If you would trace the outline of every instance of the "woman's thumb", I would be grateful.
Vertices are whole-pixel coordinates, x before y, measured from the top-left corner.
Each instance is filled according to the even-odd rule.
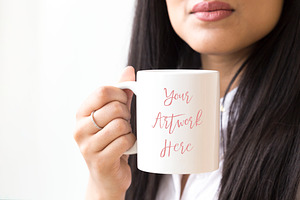
[[[133,67],[131,66],[127,66],[129,67],[126,67],[123,71],[119,80],[119,82],[131,81],[135,81],[135,71]],[[130,109],[131,105],[131,104],[133,93],[131,90],[126,89],[124,90],[127,95],[128,100],[127,103],[128,108]]]
[[[135,71],[133,67],[131,66],[127,66],[129,67],[124,68],[120,78],[119,82],[130,81],[135,81]]]

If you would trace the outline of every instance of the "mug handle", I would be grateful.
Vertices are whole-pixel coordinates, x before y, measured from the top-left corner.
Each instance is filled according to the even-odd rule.
[[[122,82],[115,85],[115,87],[122,89],[128,89],[132,91],[136,96],[137,94],[137,82],[135,81],[125,81],[127,82]],[[132,147],[124,153],[124,154],[128,155],[137,154],[137,140]]]

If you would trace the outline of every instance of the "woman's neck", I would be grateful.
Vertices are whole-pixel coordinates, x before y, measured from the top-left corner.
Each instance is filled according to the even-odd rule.
[[[219,71],[220,75],[220,97],[223,97],[227,88],[228,87],[230,82],[238,70],[245,61],[248,56],[250,51],[249,50],[251,49],[245,49],[245,50],[230,54],[222,55],[215,55],[201,54],[202,68],[206,70],[214,70]],[[231,90],[238,86],[239,81],[241,73],[239,75],[233,83],[230,89]]]

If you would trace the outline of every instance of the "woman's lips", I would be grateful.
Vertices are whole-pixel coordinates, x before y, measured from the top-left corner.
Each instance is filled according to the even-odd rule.
[[[207,2],[201,2],[195,5],[192,10],[191,13],[195,15],[199,20],[211,22],[220,20],[230,16],[234,11],[234,10],[228,3],[217,1],[213,1]]]

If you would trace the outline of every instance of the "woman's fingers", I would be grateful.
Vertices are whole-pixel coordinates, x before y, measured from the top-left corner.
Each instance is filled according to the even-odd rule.
[[[108,103],[114,101],[118,101],[124,104],[126,104],[128,100],[127,97],[126,93],[122,90],[118,88],[111,86],[104,86],[99,88],[88,97],[81,106],[78,111],[76,115],[76,119],[80,119],[83,117],[89,117],[92,112],[97,110],[101,108]]]
[[[120,159],[126,151],[130,149],[134,144],[136,140],[136,138],[134,134],[132,133],[128,133],[128,134],[120,136],[113,141],[105,148],[100,152],[100,156],[104,158],[110,158],[110,160],[104,162],[107,162],[108,166],[114,165],[113,164],[113,163]]]
[[[97,142],[96,140],[92,140],[89,137],[89,141],[84,143],[85,144],[80,145],[80,150],[87,163],[92,163],[92,167],[94,167],[98,168],[100,172],[104,174],[107,172],[112,170],[111,167],[115,164],[120,162],[120,159],[127,162],[128,158],[128,155],[124,155],[125,152],[133,146],[136,140],[135,134],[131,133],[126,133],[128,134],[121,135],[113,140],[108,144],[107,143],[106,145],[104,141],[99,141],[102,137],[97,138]],[[94,151],[101,148],[105,146],[101,151]],[[101,131],[98,133],[101,134]]]
[[[94,112],[94,119],[98,126],[103,127],[105,127],[108,123],[114,119],[121,118],[128,121],[130,120],[131,116],[130,112],[126,104],[122,103],[118,101],[114,101],[109,103],[100,109]]]
[[[101,151],[107,147],[109,145],[116,139],[131,132],[132,131],[130,123],[126,120],[119,118],[113,120],[100,131],[90,137],[91,142],[90,145],[90,149],[93,151]]]
[[[130,112],[128,108],[125,104],[118,101],[114,101],[107,104],[98,110],[94,111],[93,120],[91,116],[85,117],[84,117],[77,122],[76,133],[75,131],[74,137],[77,142],[79,142],[86,137],[88,137],[98,132],[99,130],[100,129],[95,126],[94,122],[100,127],[103,129],[101,130],[105,129],[105,126],[115,119],[122,119],[127,122],[131,121],[130,120]]]

